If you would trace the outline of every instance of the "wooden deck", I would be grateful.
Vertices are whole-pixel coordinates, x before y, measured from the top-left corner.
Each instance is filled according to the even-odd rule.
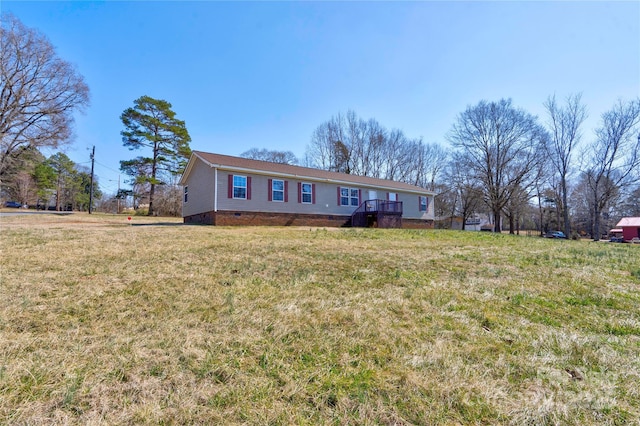
[[[403,211],[402,202],[374,199],[376,200],[368,200],[362,203],[353,213],[351,217],[351,227],[357,227],[388,228],[402,228],[402,215]]]

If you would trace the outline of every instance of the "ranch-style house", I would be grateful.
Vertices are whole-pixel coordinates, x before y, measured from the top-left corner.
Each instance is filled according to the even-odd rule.
[[[198,151],[193,151],[179,184],[183,187],[182,214],[185,223],[220,225],[328,226],[400,227],[407,228],[432,228],[434,223],[433,192],[413,185],[387,180],[326,171],[317,169],[248,159]]]

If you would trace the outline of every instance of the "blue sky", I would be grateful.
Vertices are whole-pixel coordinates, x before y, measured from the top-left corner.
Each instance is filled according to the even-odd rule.
[[[640,1],[608,2],[234,2],[14,1],[0,0],[0,9],[12,12],[26,25],[43,32],[57,49],[59,56],[76,65],[91,89],[91,106],[76,118],[76,140],[65,151],[77,163],[88,163],[90,146],[96,145],[96,173],[105,192],[115,192],[120,161],[142,154],[122,147],[120,114],[143,94],[170,101],[179,118],[185,121],[192,138],[191,149],[237,155],[253,147],[291,151],[301,158],[315,128],[335,114],[352,109],[362,118],[376,118],[384,127],[402,129],[408,137],[422,137],[424,141],[446,144],[445,136],[459,113],[482,100],[513,99],[514,104],[544,119],[543,101],[552,93],[560,97],[581,91],[590,115],[584,129],[584,140],[592,138],[600,116],[618,100],[640,96]]]

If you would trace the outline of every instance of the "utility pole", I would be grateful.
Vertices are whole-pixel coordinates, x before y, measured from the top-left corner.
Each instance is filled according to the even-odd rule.
[[[117,201],[117,214],[120,214],[120,200],[121,196],[120,189],[120,173],[118,176],[118,184]]]
[[[94,173],[95,151],[95,145],[94,145],[90,156],[91,160],[91,169],[90,190],[90,197],[89,202],[88,213],[91,214],[92,212],[93,193],[94,181]]]

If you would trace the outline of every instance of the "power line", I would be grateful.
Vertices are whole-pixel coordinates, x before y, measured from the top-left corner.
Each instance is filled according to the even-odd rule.
[[[122,173],[121,172],[120,170],[116,170],[97,161],[95,161],[95,163],[105,168],[118,173]]]

